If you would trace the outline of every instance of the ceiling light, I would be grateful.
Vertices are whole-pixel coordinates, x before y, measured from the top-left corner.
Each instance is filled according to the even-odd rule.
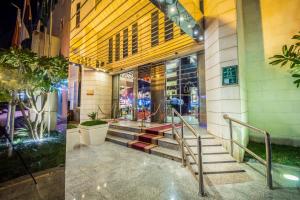
[[[192,25],[190,24],[189,23],[188,28],[192,28]]]
[[[182,21],[184,21],[184,17],[182,16],[180,16],[179,20]]]
[[[172,13],[176,12],[176,8],[174,6],[170,8],[170,12]]]

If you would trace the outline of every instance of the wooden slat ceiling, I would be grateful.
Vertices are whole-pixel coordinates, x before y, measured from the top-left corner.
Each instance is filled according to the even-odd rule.
[[[103,70],[116,72],[120,70],[135,67],[144,64],[170,58],[183,53],[187,54],[190,50],[194,52],[204,48],[202,45],[197,43],[190,37],[186,35],[181,35],[179,27],[174,24],[174,37],[171,41],[165,42],[163,33],[164,25],[164,14],[159,11],[160,25],[160,45],[150,49],[150,23],[151,13],[158,9],[148,0],[109,0],[103,1],[95,7],[92,3],[95,0],[89,0],[81,9],[81,22],[79,28],[75,28],[75,23],[76,17],[71,18],[71,30],[70,57],[70,61],[76,63],[83,63],[91,67],[95,67],[97,59],[100,63],[104,63],[104,66],[100,66]],[[125,28],[129,28],[129,44],[131,40],[131,24],[138,22],[139,40],[139,53],[132,55],[130,50],[128,58],[122,58],[122,44],[123,40],[122,36],[122,32]],[[115,61],[111,64],[107,63],[108,59],[108,41],[112,36],[115,41],[115,36],[117,33],[121,33],[121,49],[120,53],[121,57],[120,61]],[[130,43],[127,49],[131,50]],[[115,42],[113,46],[115,49]],[[72,16],[75,14],[73,11]]]

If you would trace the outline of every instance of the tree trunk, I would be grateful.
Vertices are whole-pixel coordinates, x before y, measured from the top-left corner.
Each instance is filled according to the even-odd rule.
[[[11,115],[12,111],[11,113],[12,109],[12,101],[9,101],[8,106],[8,110],[6,122],[6,128],[5,126],[6,130],[6,133],[9,134],[10,134],[11,121],[10,123],[11,119]],[[9,145],[9,141],[7,139],[7,145]]]

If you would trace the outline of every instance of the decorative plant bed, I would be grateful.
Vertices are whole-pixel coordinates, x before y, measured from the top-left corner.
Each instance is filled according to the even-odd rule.
[[[69,123],[67,128],[66,145],[66,151],[68,152],[73,150],[76,146],[80,145],[80,141],[79,128],[76,126],[71,124],[70,126]]]
[[[95,145],[104,144],[108,129],[108,123],[104,121],[96,120],[92,120],[94,121],[87,121],[80,124],[80,143],[86,145]]]

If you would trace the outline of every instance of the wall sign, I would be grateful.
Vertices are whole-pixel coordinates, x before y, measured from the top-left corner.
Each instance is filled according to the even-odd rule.
[[[234,66],[230,66],[224,67],[222,69],[222,85],[224,86],[229,85],[233,85],[238,84],[238,66],[236,65],[232,65]]]
[[[95,95],[94,94],[94,90],[92,89],[88,89],[86,95],[91,96]]]

